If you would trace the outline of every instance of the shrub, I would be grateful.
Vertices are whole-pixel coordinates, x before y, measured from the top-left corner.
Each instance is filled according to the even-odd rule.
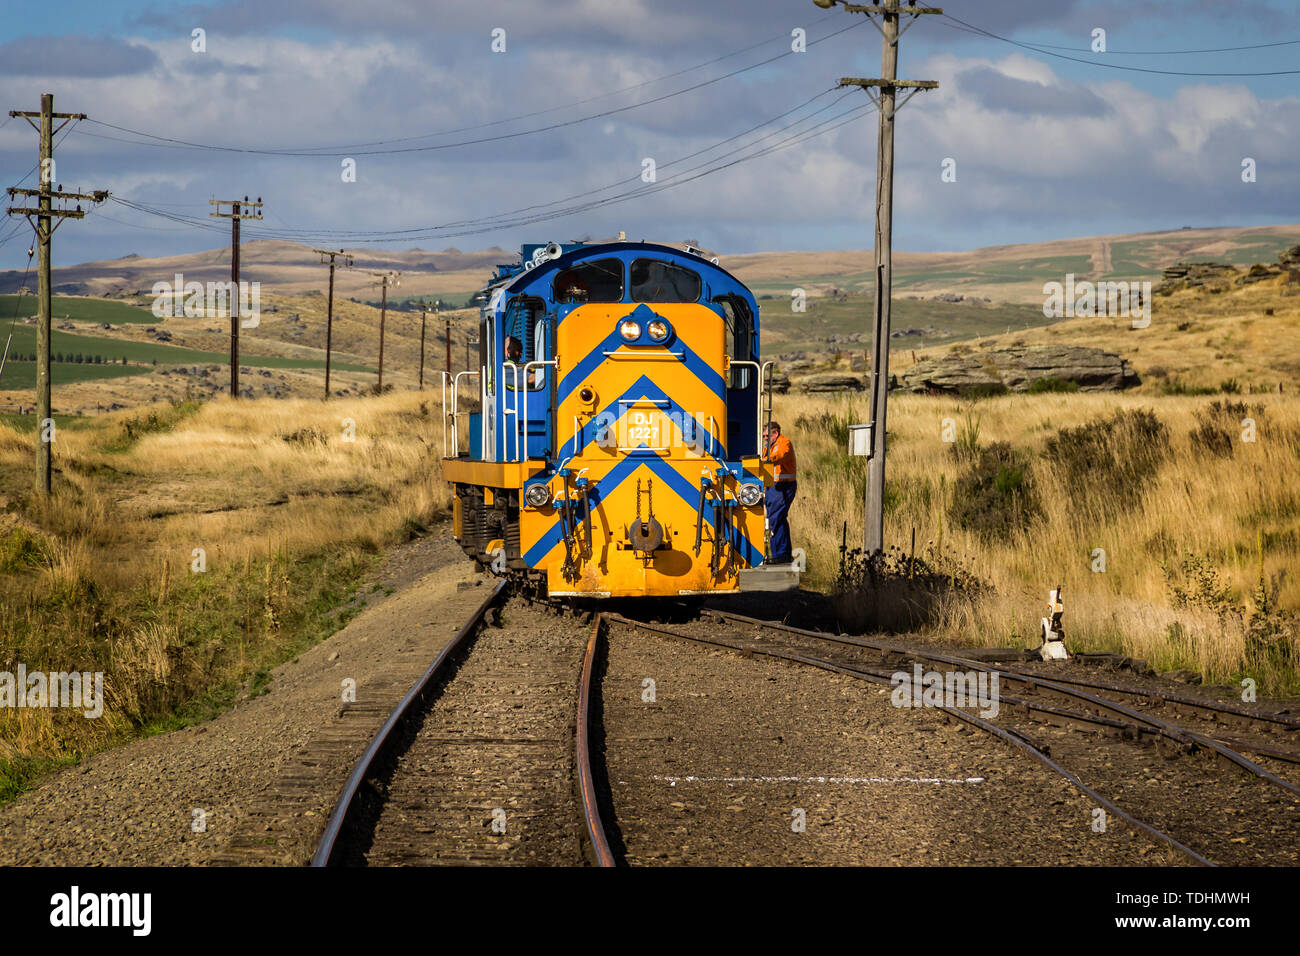
[[[0,573],[10,573],[27,570],[32,570],[49,562],[49,551],[46,542],[41,538],[32,534],[20,526],[0,538]]]
[[[1108,418],[1099,419],[1079,427],[1062,429],[1047,441],[1043,457],[1058,468],[1067,488],[1077,496],[1089,498],[1105,513],[1129,508],[1136,504],[1142,488],[1154,475],[1170,452],[1168,429],[1151,410],[1118,410]]]
[[[801,415],[795,419],[794,426],[800,430],[827,435],[838,449],[846,449],[848,445],[850,425],[859,423],[852,404],[846,404],[842,412],[837,410],[823,411],[813,416]]]
[[[1233,435],[1239,433],[1242,421],[1251,414],[1261,418],[1265,411],[1264,406],[1256,406],[1252,410],[1244,402],[1222,401],[1217,400],[1195,412],[1198,424],[1189,434],[1189,440],[1194,451],[1217,457],[1231,457],[1234,451]]]
[[[1018,452],[1007,442],[996,442],[983,449],[958,478],[954,487],[954,498],[950,516],[953,522],[987,540],[1001,538],[1024,530],[1041,511],[1030,479],[1028,465]]]
[[[1190,386],[1179,377],[1162,382],[1161,389],[1162,394],[1170,396],[1185,395],[1206,395],[1215,394],[1216,390],[1212,387]]]
[[[328,439],[324,432],[315,426],[306,426],[290,433],[279,436],[287,443],[307,446],[327,444]]]
[[[170,430],[178,423],[198,410],[200,406],[197,402],[186,400],[173,402],[169,407],[151,410],[146,414],[125,420],[122,424],[122,431],[117,446],[130,445],[147,434]]]
[[[1075,382],[1049,376],[1037,379],[1030,384],[1026,391],[1030,394],[1049,393],[1070,393],[1079,391],[1079,385]]]

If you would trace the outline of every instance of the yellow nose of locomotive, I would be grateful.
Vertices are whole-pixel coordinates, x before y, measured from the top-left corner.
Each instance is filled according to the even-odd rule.
[[[556,495],[523,519],[524,553],[545,569],[550,594],[615,596],[692,594],[735,590],[737,571],[762,561],[763,515],[751,491],[747,508],[736,495],[742,483],[726,469],[728,432],[723,319],[711,309],[698,303],[628,304],[586,304],[568,314],[557,331],[558,384],[557,421],[562,467],[551,483]]]

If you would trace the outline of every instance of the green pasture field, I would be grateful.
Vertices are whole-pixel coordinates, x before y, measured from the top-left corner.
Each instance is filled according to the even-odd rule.
[[[117,301],[88,297],[52,296],[52,315],[55,322],[67,319],[85,322],[120,324],[153,324],[160,321],[147,309]],[[20,317],[34,316],[37,312],[37,295],[0,295],[0,322],[4,322],[4,327],[16,315]]]

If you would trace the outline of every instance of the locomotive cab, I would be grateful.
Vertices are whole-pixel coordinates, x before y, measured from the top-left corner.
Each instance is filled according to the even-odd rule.
[[[771,470],[759,460],[759,401],[764,377],[759,355],[759,311],[752,293],[714,261],[669,245],[622,242],[523,247],[519,265],[500,266],[483,295],[478,370],[458,374],[454,396],[476,389],[480,411],[464,416],[452,410],[458,457],[443,459],[443,476],[455,486],[455,535],[466,553],[500,573],[515,573],[548,595],[600,597],[729,593],[737,590],[741,572],[762,566],[765,550],[764,486],[772,481]]]

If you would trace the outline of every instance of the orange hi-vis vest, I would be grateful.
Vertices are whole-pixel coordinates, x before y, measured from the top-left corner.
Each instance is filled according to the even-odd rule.
[[[791,441],[783,434],[781,434],[768,443],[765,460],[774,463],[774,473],[777,481],[796,481],[796,464],[794,450]]]

